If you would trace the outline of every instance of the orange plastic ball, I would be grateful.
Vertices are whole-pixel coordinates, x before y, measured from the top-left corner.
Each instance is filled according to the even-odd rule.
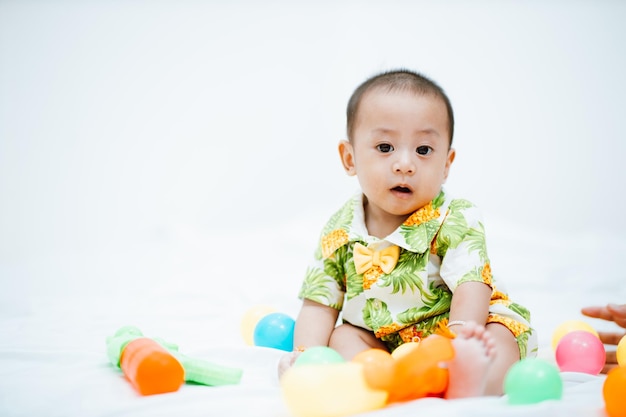
[[[609,417],[626,417],[626,401],[623,400],[626,395],[626,367],[619,367],[613,369],[608,373],[603,386],[603,394],[606,411]]]
[[[365,379],[369,386],[374,389],[387,390],[389,389],[393,381],[395,366],[395,361],[391,354],[381,349],[369,349],[356,355],[351,361],[363,364]]]

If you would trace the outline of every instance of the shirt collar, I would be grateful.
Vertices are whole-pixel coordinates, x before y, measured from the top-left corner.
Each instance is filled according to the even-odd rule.
[[[322,237],[322,257],[327,258],[343,245],[356,242],[364,243],[368,246],[373,245],[376,249],[391,245],[396,245],[406,250],[417,253],[424,253],[430,249],[430,245],[440,228],[447,214],[448,201],[443,188],[436,198],[409,216],[405,222],[388,236],[382,239],[369,235],[367,231],[364,219],[364,195],[360,193],[354,196],[338,213],[339,217],[350,218],[351,221],[333,225],[334,227],[327,227]]]

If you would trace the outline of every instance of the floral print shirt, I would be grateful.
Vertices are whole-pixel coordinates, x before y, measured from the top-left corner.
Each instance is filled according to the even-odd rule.
[[[340,310],[344,321],[369,330],[392,347],[407,341],[415,336],[424,337],[435,332],[447,323],[453,293],[461,283],[470,281],[483,282],[492,288],[490,319],[506,325],[516,336],[523,358],[526,352],[528,337],[532,332],[529,326],[530,313],[525,308],[509,300],[508,295],[498,287],[492,274],[486,248],[485,233],[480,212],[476,206],[466,200],[450,198],[443,189],[438,196],[427,205],[413,213],[400,227],[383,240],[369,235],[365,226],[362,194],[357,194],[332,216],[324,228],[313,261],[307,270],[299,296]]]

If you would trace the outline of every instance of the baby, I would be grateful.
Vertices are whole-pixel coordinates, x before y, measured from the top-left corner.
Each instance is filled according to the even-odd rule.
[[[328,346],[336,350],[348,361],[365,349],[376,348],[392,351],[402,343],[420,340],[432,334],[454,336],[455,358],[448,364],[449,382],[446,397],[451,398],[502,394],[505,373],[519,359],[536,352],[536,335],[530,327],[528,310],[512,301],[493,278],[487,254],[484,229],[478,209],[466,200],[453,198],[442,189],[456,155],[452,145],[454,125],[452,106],[444,91],[433,81],[413,71],[399,70],[379,74],[367,80],[354,91],[347,106],[347,140],[339,143],[339,154],[346,174],[357,177],[361,190],[333,215],[323,229],[314,261],[308,269],[299,296],[303,301],[296,321],[293,350],[279,361],[279,376],[291,366],[301,351],[311,346]]]

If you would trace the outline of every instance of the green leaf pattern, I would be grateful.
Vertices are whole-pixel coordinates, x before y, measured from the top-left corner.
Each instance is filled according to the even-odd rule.
[[[428,253],[422,253],[420,254],[402,250],[395,269],[390,274],[382,276],[379,280],[379,285],[383,287],[392,287],[391,294],[401,293],[402,294],[409,292],[418,294],[422,292],[423,283],[426,278],[428,257]]]
[[[322,237],[330,233],[331,231],[341,229],[349,232],[354,216],[355,205],[360,201],[360,199],[352,198],[347,202],[335,213],[331,217],[327,223],[323,228],[321,235]],[[314,255],[315,259],[320,260],[322,259],[322,249],[319,244]]]
[[[522,317],[528,322],[530,322],[530,311],[526,308],[514,302],[512,302],[508,307],[508,308]]]
[[[377,329],[384,326],[391,325],[393,321],[392,315],[388,308],[387,304],[383,301],[375,298],[366,299],[364,310],[363,308],[363,318],[366,325],[372,329]]]
[[[335,279],[325,274],[324,271],[318,268],[310,268],[307,269],[304,280],[299,293],[299,298],[312,300],[325,305],[328,305],[334,308],[341,309],[343,305],[343,298],[338,301],[334,298],[332,289],[335,288],[336,283]]]
[[[324,273],[328,276],[334,278],[338,287],[343,291],[345,291],[345,284],[346,268],[349,268],[350,264],[354,265],[354,262],[349,262],[350,259],[349,254],[349,245],[345,245],[336,250],[333,257],[323,260],[323,265]]]
[[[354,216],[354,208],[358,201],[358,200],[354,198],[343,204],[345,205],[333,215],[327,223],[323,229],[322,234],[327,234],[333,230],[340,229],[349,230]]]

